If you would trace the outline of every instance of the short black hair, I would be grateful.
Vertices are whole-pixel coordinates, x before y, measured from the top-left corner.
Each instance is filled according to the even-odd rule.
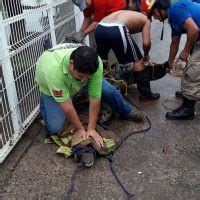
[[[78,71],[80,73],[90,74],[90,75],[94,74],[97,70],[99,65],[98,56],[97,52],[93,49],[89,47],[85,46],[80,46],[82,47],[79,47],[75,50],[72,53],[69,59],[74,61],[74,69]]]
[[[156,0],[154,4],[151,9],[150,14],[149,12],[148,19],[149,17],[150,19],[153,14],[153,10],[157,8],[159,11],[160,12],[162,10],[168,10],[166,9],[170,8],[171,5],[170,0]]]

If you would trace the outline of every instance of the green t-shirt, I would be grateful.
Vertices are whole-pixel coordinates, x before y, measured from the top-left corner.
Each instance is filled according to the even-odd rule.
[[[72,51],[76,49],[77,45],[74,47],[70,44],[62,44],[56,46],[48,51],[44,52],[39,59],[36,65],[36,69],[35,78],[36,81],[39,86],[40,91],[45,94],[53,97],[58,102],[63,102],[67,100],[71,97],[78,93],[83,86],[88,85],[88,91],[89,97],[97,99],[101,98],[102,88],[103,64],[99,57],[99,66],[97,70],[94,74],[90,76],[88,80],[84,81],[78,81],[73,78],[69,71],[69,66],[70,56]]]

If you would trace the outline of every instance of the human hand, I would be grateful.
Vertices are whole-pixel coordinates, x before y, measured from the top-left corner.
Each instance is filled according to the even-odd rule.
[[[76,133],[81,134],[79,135],[83,138],[83,142],[84,141],[88,138],[87,133],[84,129],[79,129]]]
[[[80,31],[79,32],[75,34],[73,39],[75,39],[73,40],[79,43],[82,43],[84,39],[86,36],[86,34],[84,32]]]
[[[88,137],[91,136],[94,140],[98,146],[103,147],[104,147],[104,145],[102,137],[97,133],[95,129],[90,129],[87,131],[87,135]]]
[[[176,64],[179,69],[184,69],[186,66],[187,62],[180,60],[182,59],[177,59],[177,60]]]
[[[184,49],[180,54],[179,57],[180,60],[186,62],[189,56],[190,52],[185,51]]]

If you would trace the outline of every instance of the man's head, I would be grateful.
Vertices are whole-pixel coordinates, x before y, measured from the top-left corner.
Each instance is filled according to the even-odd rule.
[[[85,46],[80,46],[82,47],[79,47],[75,50],[72,53],[70,57],[70,72],[73,77],[78,80],[85,80],[87,79],[97,71],[99,65],[98,56],[97,52],[93,49],[89,47]]]
[[[88,7],[90,7],[92,4],[92,0],[72,0],[73,3],[77,6],[78,6],[81,11],[82,11]]]
[[[150,17],[154,16],[154,18],[160,21],[164,21],[167,17],[167,10],[170,6],[170,0],[142,0],[141,3],[141,11],[147,14],[148,18],[152,18]]]

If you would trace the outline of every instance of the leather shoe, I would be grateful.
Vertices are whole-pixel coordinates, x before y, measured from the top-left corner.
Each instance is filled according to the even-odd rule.
[[[181,107],[171,112],[167,112],[166,117],[167,119],[172,120],[183,120],[190,119],[194,119],[194,109],[189,108],[181,106]]]

